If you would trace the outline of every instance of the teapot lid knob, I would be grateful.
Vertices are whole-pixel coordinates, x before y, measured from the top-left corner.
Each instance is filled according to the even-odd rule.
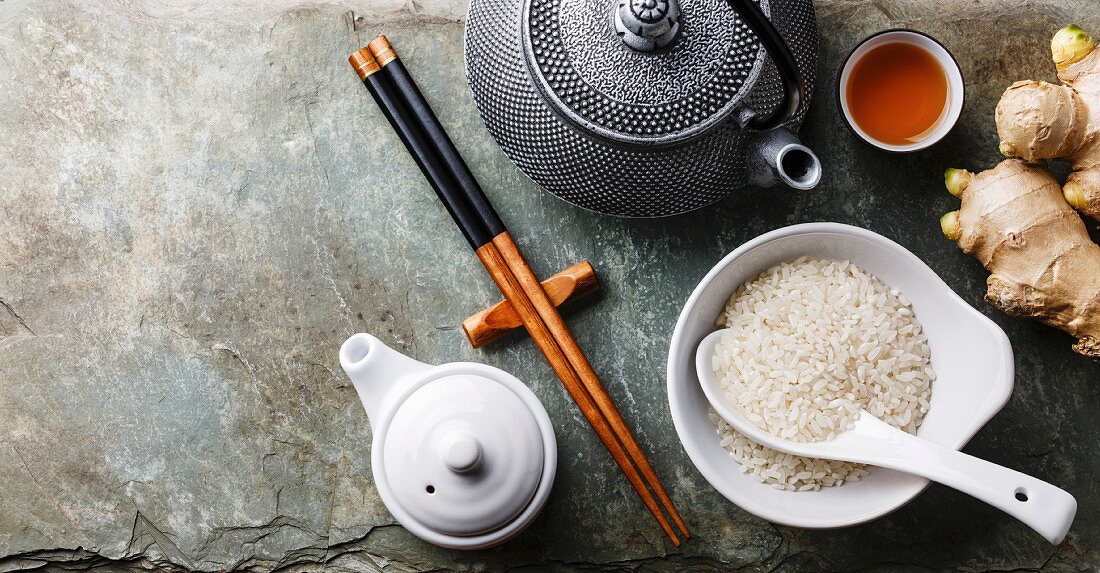
[[[471,433],[455,431],[444,438],[441,450],[441,456],[445,465],[452,471],[458,473],[466,473],[477,469],[480,465],[482,457],[482,445]]]
[[[648,52],[668,45],[675,39],[680,29],[679,21],[680,9],[678,0],[619,0],[614,16],[614,20],[616,31],[628,47],[639,51]]]

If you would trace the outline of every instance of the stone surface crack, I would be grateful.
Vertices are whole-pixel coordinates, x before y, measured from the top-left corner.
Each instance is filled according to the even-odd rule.
[[[257,382],[257,378],[253,366],[248,361],[244,359],[239,351],[233,346],[228,343],[216,343],[210,348],[213,350],[221,350],[227,352],[237,360],[242,365],[243,365],[253,382]]]
[[[14,308],[8,303],[2,299],[0,299],[0,305],[32,336],[37,336],[37,334],[27,323],[20,314],[16,312]]]
[[[25,471],[35,484],[41,488],[43,487],[36,474],[32,471],[22,453],[18,448],[13,445],[11,447],[20,461],[21,468]]]
[[[194,569],[191,558],[185,554],[171,538],[146,518],[137,510],[135,517],[131,538],[127,545],[126,550],[126,555],[144,554],[151,545],[155,544],[164,555],[176,562],[181,563],[189,569]],[[134,547],[146,536],[150,537],[150,542],[145,544],[140,550],[134,552]]]
[[[313,219],[314,232],[310,239],[314,247],[317,261],[322,275],[330,285],[339,302],[343,316],[349,327],[348,336],[354,331],[354,325],[351,318],[352,314],[350,307],[335,280],[331,263],[327,264],[322,261],[322,251],[330,261],[334,261],[335,257],[331,251],[322,247],[317,240],[317,236],[323,236],[320,226],[321,209],[319,203]],[[328,170],[320,156],[317,143],[318,139],[310,112],[311,106],[315,106],[318,102],[307,100],[303,106],[305,120],[309,130],[312,155],[322,177],[325,187],[331,192],[332,186]],[[318,94],[314,91],[313,98],[317,98]]]

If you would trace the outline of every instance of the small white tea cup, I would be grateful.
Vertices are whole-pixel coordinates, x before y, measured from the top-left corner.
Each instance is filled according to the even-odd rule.
[[[879,32],[861,41],[849,54],[840,70],[837,83],[837,100],[845,123],[854,134],[865,142],[881,150],[898,153],[905,153],[926,149],[943,139],[957,123],[963,107],[965,91],[961,70],[953,55],[935,39],[923,33],[910,30],[893,29]],[[904,144],[891,144],[876,139],[863,130],[854,119],[848,105],[848,83],[857,63],[872,50],[882,45],[902,43],[919,47],[936,59],[945,75],[947,82],[947,96],[946,109],[934,127],[930,128],[919,140]]]

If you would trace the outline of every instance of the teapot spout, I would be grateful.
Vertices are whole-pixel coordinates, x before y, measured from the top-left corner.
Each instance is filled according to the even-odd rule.
[[[359,333],[354,335],[344,342],[339,353],[341,367],[352,381],[372,425],[378,423],[385,412],[389,411],[392,402],[403,383],[430,368],[430,366],[410,358],[392,349],[373,336],[365,333]]]
[[[749,145],[747,167],[749,184],[762,188],[772,187],[781,182],[794,189],[805,190],[813,188],[819,183],[822,171],[820,161],[813,151],[800,143],[797,137],[783,127],[757,133]]]

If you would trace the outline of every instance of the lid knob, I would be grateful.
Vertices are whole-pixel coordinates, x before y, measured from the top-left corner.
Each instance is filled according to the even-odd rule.
[[[452,472],[463,473],[474,471],[479,466],[482,458],[482,447],[479,441],[473,436],[464,432],[452,432],[445,437],[441,449],[443,462]]]
[[[666,46],[674,40],[679,31],[680,6],[678,0],[619,0],[614,19],[616,31],[626,45],[635,50],[647,52]]]

